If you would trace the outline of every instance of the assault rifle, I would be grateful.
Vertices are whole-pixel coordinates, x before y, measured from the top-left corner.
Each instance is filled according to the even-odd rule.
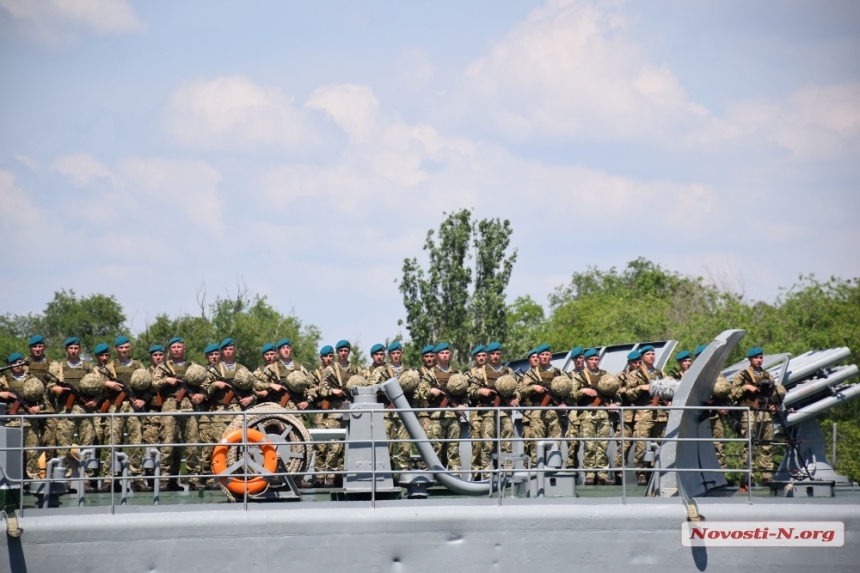
[[[29,409],[37,405],[24,398],[19,392],[9,386],[8,388],[0,388],[0,392],[9,392],[15,396],[15,401],[11,403],[8,413],[11,415],[15,415],[22,406],[29,414]]]
[[[197,394],[202,394],[201,389],[195,389],[188,384],[184,379],[166,369],[159,367],[168,377],[176,378],[174,379],[178,380],[179,389],[176,396],[177,405],[181,404],[186,395],[190,398]],[[156,393],[156,405],[160,408],[163,404],[163,396],[161,391]],[[192,408],[206,410],[205,405],[207,401],[204,399],[199,405],[192,402]]]
[[[2,373],[17,367],[22,366],[20,367],[26,366],[30,364],[29,360],[24,360],[20,361],[4,366],[0,367],[0,373]]]
[[[214,365],[209,365],[207,369],[214,377],[216,381],[222,382],[228,385],[229,388],[222,402],[225,405],[229,405],[235,396],[240,400],[253,395],[249,392],[246,392],[239,389],[233,384],[233,382],[221,376],[219,372],[214,367]],[[243,406],[242,409],[246,409]]]
[[[338,383],[337,389],[341,390],[345,395],[343,399],[345,401],[352,401],[353,397],[349,389],[345,386],[340,386]],[[327,410],[331,408],[331,401],[327,399],[323,399],[321,402],[321,409]]]
[[[442,394],[439,405],[440,408],[456,408],[465,405],[464,400],[459,400],[455,397],[445,388],[440,386],[435,388],[442,392]],[[460,422],[468,423],[468,414],[462,411],[459,415]]]
[[[79,390],[68,383],[60,380],[54,375],[49,372],[46,374],[51,378],[55,385],[60,386],[64,391],[59,395],[58,402],[64,405],[65,409],[71,410],[75,403],[77,401],[87,413],[92,413],[93,409],[87,406],[87,402],[92,401],[82,395]]]
[[[297,405],[302,402],[306,402],[309,400],[298,393],[293,391],[269,370],[265,369],[266,374],[273,383],[278,384],[284,387],[284,391],[277,392],[276,396],[280,394],[279,403],[280,407],[285,408],[288,402],[291,400]]]
[[[122,390],[119,390],[113,404],[118,407],[122,405],[123,401],[129,399],[132,404],[132,408],[136,411],[142,411],[143,407],[139,409],[134,407],[133,403],[139,399],[130,388],[126,386],[123,382],[110,375],[110,371],[103,367],[98,367],[98,371],[109,380],[120,385]],[[109,398],[106,398],[99,408],[100,412],[105,413],[107,412],[112,402]]]

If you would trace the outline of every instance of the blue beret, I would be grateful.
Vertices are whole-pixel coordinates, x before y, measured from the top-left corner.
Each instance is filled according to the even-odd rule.
[[[580,346],[578,346],[573,349],[572,349],[570,354],[570,358],[576,358],[583,355],[584,353],[584,349]]]
[[[692,358],[691,352],[687,351],[680,351],[675,357],[676,361],[681,361],[683,360]]]
[[[109,351],[109,346],[105,343],[99,343],[99,344],[95,346],[94,351],[93,350],[94,355],[99,355],[110,352]]]
[[[654,347],[651,345],[646,345],[638,349],[641,355],[642,354],[643,354],[650,351],[655,351]]]
[[[64,343],[64,347],[67,347],[73,345],[81,345],[81,340],[77,337],[68,337]]]
[[[11,364],[18,361],[23,360],[23,356],[20,352],[16,352],[9,355],[6,360],[7,364]]]
[[[486,348],[486,352],[492,352],[502,350],[502,346],[501,343],[497,342],[491,342]]]
[[[271,351],[275,351],[276,349],[275,345],[271,343],[266,343],[262,348],[260,353],[264,354]]]
[[[760,347],[753,347],[746,354],[747,358],[751,358],[759,355],[763,355],[763,349]]]
[[[550,345],[544,343],[544,344],[539,345],[536,349],[537,353],[548,352],[546,351],[551,352],[551,348]]]
[[[220,348],[223,349],[227,347],[235,346],[235,340],[232,338],[228,337],[223,340],[220,344]]]
[[[114,346],[118,346],[129,343],[130,341],[128,337],[123,335],[116,338],[114,342]]]
[[[331,345],[324,345],[320,350],[318,355],[323,356],[334,353],[334,350]]]
[[[373,354],[379,352],[384,352],[386,347],[382,344],[378,344],[378,343],[372,346],[370,350],[370,354]]]
[[[287,338],[285,338],[278,341],[275,346],[278,350],[279,349],[284,346],[291,346],[291,340]]]
[[[149,350],[149,354],[152,354],[158,352],[164,353],[164,347],[160,345],[153,345]]]
[[[396,351],[397,350],[401,350],[402,352],[402,344],[398,341],[393,341],[388,347],[388,352]]]
[[[426,345],[426,346],[422,348],[421,353],[423,355],[430,353],[435,353],[435,346],[433,345]]]
[[[446,342],[442,342],[437,345],[436,346],[434,350],[436,353],[440,352],[444,350],[448,350],[450,349],[450,345]]]
[[[584,358],[588,359],[588,358],[599,355],[599,353],[596,349],[592,348],[590,348],[584,352]]]
[[[40,343],[44,344],[45,340],[43,336],[41,335],[35,335],[30,338],[28,342],[28,346],[32,346]]]
[[[641,353],[635,350],[632,351],[627,354],[627,360],[630,361],[640,360],[641,358]]]
[[[700,344],[695,348],[694,353],[695,356],[699,356],[707,347],[707,344]]]
[[[170,339],[169,338],[168,345],[167,343],[168,348],[174,344],[179,343],[185,344],[182,338],[177,336]]]
[[[536,348],[529,350],[526,355],[526,358],[530,358],[533,355],[538,354],[538,349]]]
[[[345,340],[341,340],[336,343],[335,347],[336,351],[342,348],[351,348],[349,341]]]
[[[479,345],[473,348],[471,355],[475,356],[480,353],[485,352],[486,352],[486,348],[482,345]]]
[[[205,347],[204,351],[204,355],[207,355],[213,352],[221,350],[218,344],[216,343],[211,343]]]

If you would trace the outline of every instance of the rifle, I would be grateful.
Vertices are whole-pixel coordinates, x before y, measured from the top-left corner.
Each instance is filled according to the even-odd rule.
[[[214,369],[214,365],[210,365],[207,369],[215,378],[215,380],[227,384],[229,388],[222,402],[225,405],[229,405],[233,399],[237,395],[240,400],[248,397],[252,394],[238,389],[231,381],[224,378]]]
[[[436,388],[441,391],[443,395],[441,398],[439,407],[444,408],[449,408],[447,407],[455,408],[465,403],[461,400],[457,400],[447,389],[440,386]],[[459,416],[461,422],[468,423],[468,416],[465,412],[461,412]]]
[[[266,368],[265,371],[267,376],[273,383],[278,384],[284,387],[286,391],[278,392],[280,395],[279,403],[280,407],[285,408],[287,403],[291,400],[297,405],[308,400],[300,394],[292,391],[286,384],[281,382],[281,380],[274,375],[274,373]]]
[[[26,366],[30,364],[29,360],[25,360],[16,362],[5,366],[0,367],[0,374],[16,367],[22,366],[20,367]]]
[[[54,384],[63,388],[64,392],[59,395],[58,402],[62,403],[65,399],[65,409],[71,410],[75,402],[77,401],[87,413],[92,413],[93,409],[87,406],[88,400],[81,394],[79,390],[75,388],[66,382],[60,380],[54,375],[47,371],[47,375],[53,380]]]
[[[109,380],[120,385],[121,389],[118,393],[116,398],[113,402],[114,405],[119,407],[127,397],[132,403],[132,408],[136,411],[142,411],[142,408],[140,409],[134,407],[133,402],[139,399],[130,388],[126,386],[123,382],[111,376],[109,371],[103,367],[98,367],[98,371]],[[107,397],[98,410],[103,413],[107,412],[111,404],[111,400]]]
[[[179,390],[176,395],[177,404],[180,404],[186,395],[191,397],[202,392],[191,387],[184,379],[173,373],[169,369],[161,368],[161,364],[158,368],[168,376],[178,380],[179,386]],[[156,405],[160,408],[163,404],[163,397],[161,391],[156,393]],[[199,405],[191,403],[193,408],[198,408],[205,409],[206,400],[204,400]]]
[[[0,388],[0,392],[7,392],[12,393],[15,397],[15,401],[11,405],[9,411],[9,415],[15,415],[22,406],[29,412],[29,409],[37,405],[25,399],[19,392],[9,386],[8,388]]]
[[[347,387],[338,385],[337,388],[344,392],[345,396],[343,399],[345,401],[350,401],[354,398],[351,393]],[[331,408],[331,401],[327,399],[323,399],[321,402],[321,409],[327,410]]]

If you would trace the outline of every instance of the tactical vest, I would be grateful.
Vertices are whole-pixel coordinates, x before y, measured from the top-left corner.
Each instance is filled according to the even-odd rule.
[[[234,363],[234,368],[231,370],[227,368],[223,362],[219,362],[213,367],[223,379],[232,383],[238,370],[241,366],[237,363]],[[224,405],[224,399],[231,390],[230,388],[223,389],[217,388],[212,393],[212,401],[217,405]],[[235,393],[230,403],[238,402],[239,398]]]
[[[121,363],[119,359],[115,359],[108,364],[108,370],[120,381],[127,386],[130,385],[132,374],[135,370],[142,368],[142,364],[137,360],[131,360],[130,364],[126,366]]]
[[[353,375],[359,374],[358,368],[350,363],[345,370],[338,362],[334,362],[331,367],[340,388],[345,388],[348,381]]]
[[[16,391],[20,394],[23,392],[23,388],[25,383],[28,378],[27,374],[20,380],[16,379],[10,372],[4,373],[4,382],[7,388],[10,388]]]
[[[539,366],[537,368],[533,368],[526,372],[525,376],[532,381],[531,384],[543,384],[549,392],[552,380],[556,377],[562,375],[560,371],[554,367],[549,370],[545,370]],[[533,406],[540,406],[546,394],[530,392],[528,402]]]
[[[76,389],[80,389],[80,383],[83,377],[88,373],[92,371],[92,366],[88,361],[83,361],[76,367],[70,367],[67,361],[63,361],[62,365],[63,381]]]
[[[266,367],[269,371],[274,373],[279,381],[283,382],[293,372],[302,370],[301,365],[295,361],[292,362],[292,367],[287,367],[281,360],[277,360]]]
[[[582,388],[589,388],[598,392],[598,396],[601,400],[601,402],[605,402],[612,397],[604,395],[597,390],[597,384],[600,380],[607,372],[604,370],[600,369],[595,373],[586,368],[583,370],[577,373],[579,379],[582,383]],[[595,397],[587,396],[582,396],[576,405],[581,406],[593,406],[595,401]]]
[[[763,380],[773,380],[772,374],[763,369],[757,374],[752,368],[748,368],[741,372],[741,376],[743,379],[743,384],[748,384],[756,387],[760,387]],[[757,407],[756,402],[759,396],[759,394],[750,393],[749,391],[745,391],[738,403],[738,406],[749,407]],[[776,392],[774,392],[774,396],[776,396]]]
[[[34,376],[44,383],[47,383],[47,373],[52,362],[51,360],[44,358],[40,361],[36,361],[31,355],[29,365],[25,367],[25,371]]]
[[[509,373],[505,367],[502,367],[498,372],[492,367],[488,365],[485,365],[480,367],[476,367],[474,371],[474,376],[481,382],[483,387],[495,389],[497,380],[503,376]],[[488,406],[493,404],[495,397],[492,393],[489,397],[480,396],[479,399],[482,405]]]
[[[169,359],[161,364],[158,368],[164,372],[170,377],[175,377],[184,379],[187,370],[191,363],[190,361],[186,361],[181,365],[178,364]],[[178,383],[176,386],[165,385],[161,393],[162,397],[171,397],[175,398],[181,387]]]

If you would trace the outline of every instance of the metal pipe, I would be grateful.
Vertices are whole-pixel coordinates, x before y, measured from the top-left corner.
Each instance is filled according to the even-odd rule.
[[[786,406],[799,401],[804,398],[826,389],[831,386],[838,383],[858,375],[860,371],[856,365],[851,365],[842,367],[825,377],[820,379],[814,379],[794,388],[786,394],[783,402]]]
[[[400,410],[398,414],[410,436],[413,440],[418,451],[428,468],[439,482],[452,491],[461,495],[471,495],[475,496],[488,495],[492,489],[491,481],[481,481],[475,482],[465,481],[451,474],[443,467],[400,386],[397,377],[388,380],[381,385],[383,390],[396,409]]]
[[[537,452],[537,492],[536,497],[545,497],[545,484],[546,462],[546,449],[556,446],[556,442],[544,440],[545,441],[540,441],[536,444]]]
[[[823,351],[823,356],[814,358],[812,356],[818,352],[809,352],[794,359],[795,362],[800,362],[796,369],[791,369],[788,374],[786,384],[789,385],[795,383],[821,369],[851,357],[851,351],[846,347],[839,347],[841,348]],[[798,361],[803,358],[803,362]]]
[[[832,453],[831,457],[832,461],[831,462],[834,469],[836,468],[837,446],[836,447],[837,433],[837,423],[833,421],[832,426]]]
[[[815,416],[823,412],[850,400],[860,396],[860,384],[854,384],[836,394],[837,395],[823,399],[792,413],[787,416],[787,425],[792,426],[804,420]]]

